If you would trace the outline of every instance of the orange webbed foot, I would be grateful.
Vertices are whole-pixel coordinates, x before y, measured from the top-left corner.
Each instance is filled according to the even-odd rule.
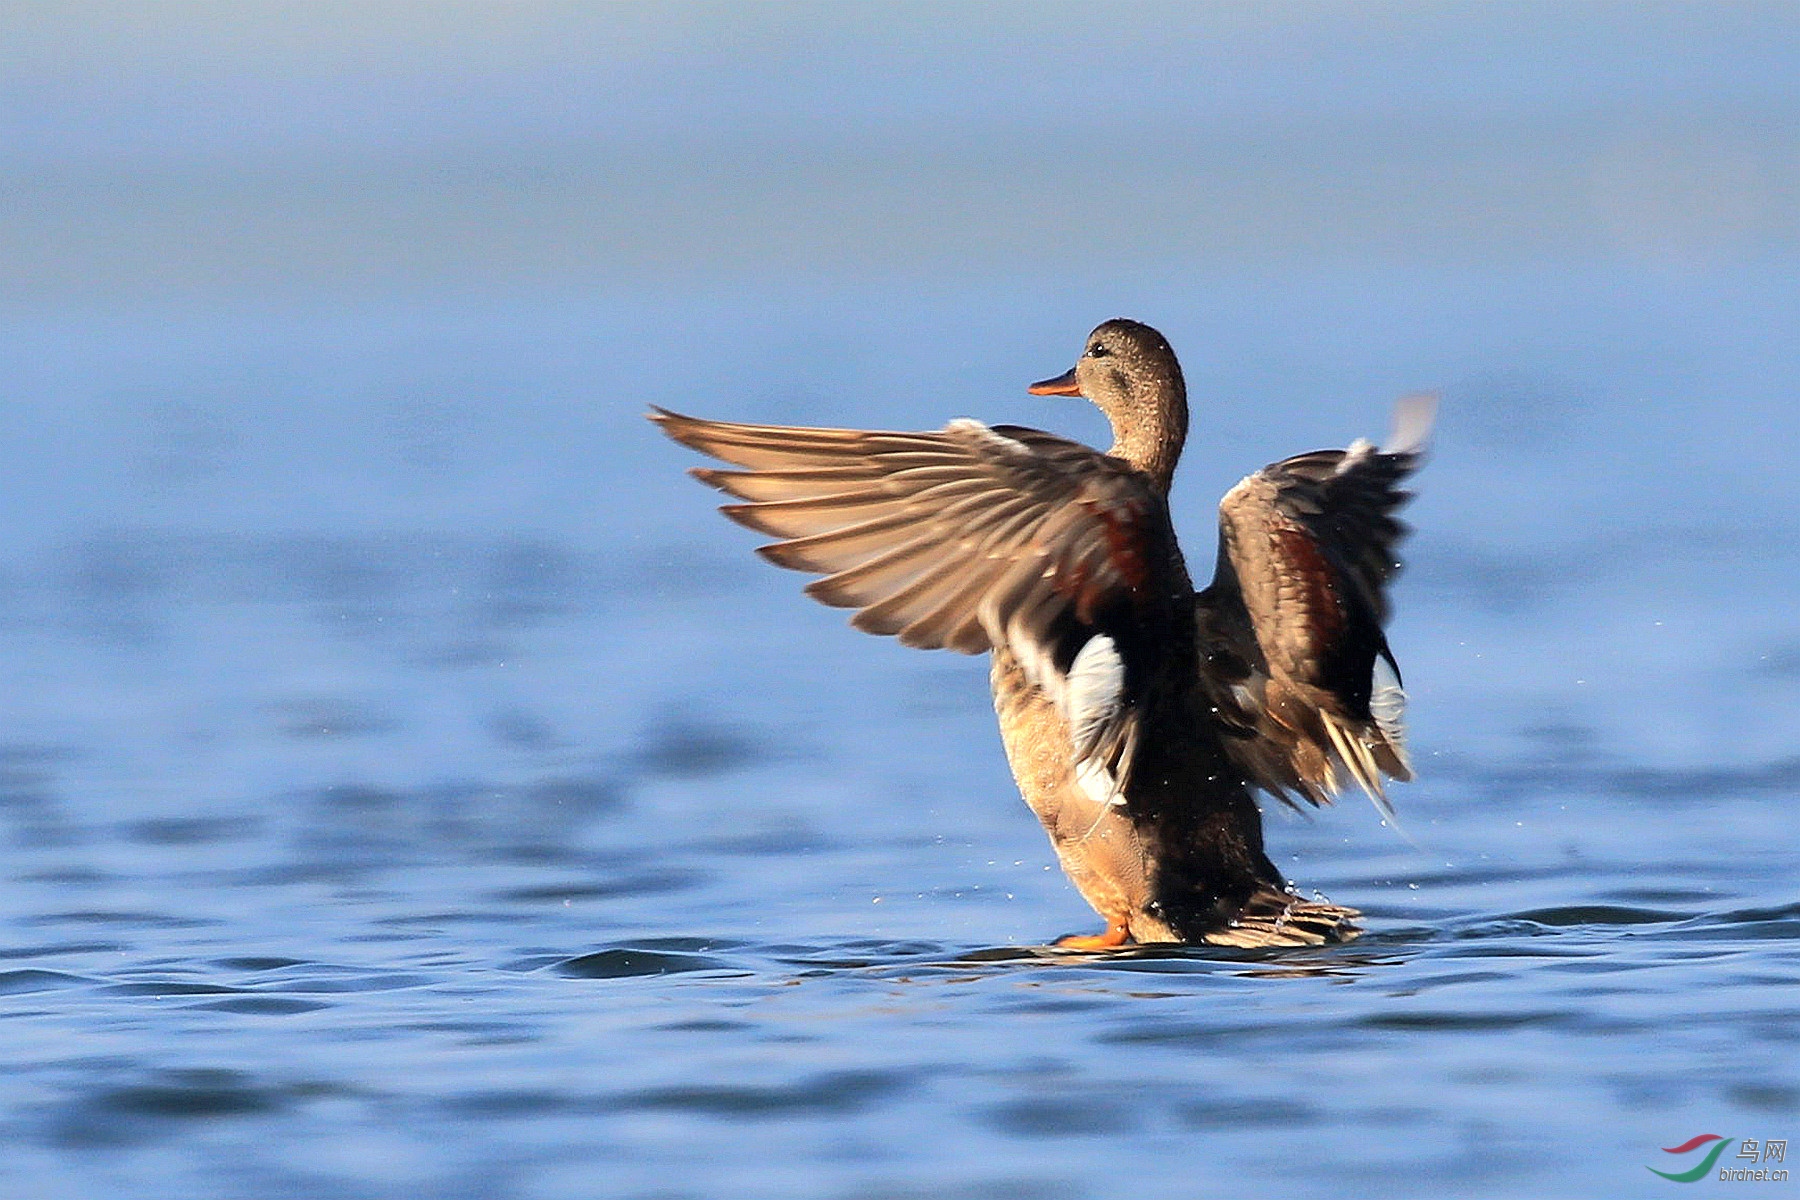
[[[1082,950],[1100,950],[1116,948],[1125,944],[1128,940],[1128,932],[1124,923],[1111,924],[1103,933],[1088,935],[1070,935],[1057,939],[1053,946],[1061,949]]]

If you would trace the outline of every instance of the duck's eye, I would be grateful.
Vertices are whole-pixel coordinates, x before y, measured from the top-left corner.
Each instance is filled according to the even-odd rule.
[[[1094,344],[1088,348],[1086,353],[1088,357],[1097,358],[1110,356],[1110,351],[1107,347],[1101,344]]]

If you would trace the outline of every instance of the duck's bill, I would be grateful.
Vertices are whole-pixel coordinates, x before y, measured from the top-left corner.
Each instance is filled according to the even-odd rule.
[[[1076,379],[1076,371],[1072,368],[1058,377],[1037,382],[1028,386],[1028,393],[1036,395],[1054,395],[1077,396],[1082,395]]]

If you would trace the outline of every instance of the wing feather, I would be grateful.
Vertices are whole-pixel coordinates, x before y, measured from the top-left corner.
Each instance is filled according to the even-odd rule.
[[[743,502],[722,508],[732,520],[780,539],[758,551],[772,563],[821,575],[805,591],[825,604],[856,609],[852,625],[923,648],[948,648],[972,654],[1004,647],[1077,730],[1076,765],[1094,785],[1122,791],[1140,716],[1128,662],[1097,624],[1116,607],[1150,603],[1170,590],[1153,577],[1152,564],[1177,563],[1161,496],[1145,476],[1090,448],[1040,431],[959,420],[936,432],[902,433],[729,424],[658,410],[651,416],[672,439],[744,469],[696,469],[696,477]]]
[[[1361,441],[1342,451],[1317,451],[1276,462],[1242,481],[1221,501],[1219,564],[1212,584],[1194,598],[1203,656],[1202,676],[1221,724],[1230,735],[1226,748],[1252,783],[1283,799],[1325,804],[1353,783],[1391,817],[1383,779],[1410,780],[1402,717],[1404,701],[1399,674],[1383,630],[1389,615],[1387,585],[1399,568],[1395,549],[1407,530],[1393,515],[1411,496],[1398,485],[1418,467],[1432,412],[1431,399],[1410,396],[1397,407],[1394,436],[1383,450]]]

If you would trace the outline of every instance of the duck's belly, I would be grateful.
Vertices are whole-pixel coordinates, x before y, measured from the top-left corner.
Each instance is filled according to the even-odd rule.
[[[1123,924],[1138,942],[1177,941],[1170,927],[1145,912],[1152,895],[1151,876],[1154,866],[1137,830],[1122,808],[1097,803],[1076,784],[1066,723],[1048,698],[1028,681],[1014,658],[1004,650],[994,651],[991,664],[991,686],[1003,745],[1020,792],[1045,828],[1065,872],[1091,906],[1111,924]]]

